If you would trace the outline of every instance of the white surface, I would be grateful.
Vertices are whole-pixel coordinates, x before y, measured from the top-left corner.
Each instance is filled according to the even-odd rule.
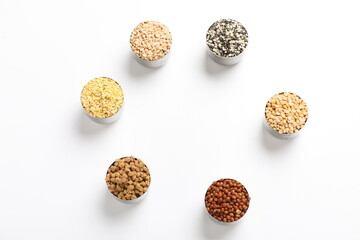
[[[357,1],[319,1],[307,0],[296,3],[288,0],[260,1],[143,1],[39,1],[0,0],[1,151],[0,156],[0,239],[170,239],[174,240],[229,239],[360,239],[360,166],[359,129],[360,117],[358,96],[360,39]],[[291,141],[278,140],[267,134],[262,124],[265,103],[272,95],[282,91],[293,91],[306,100],[310,108],[310,120],[299,137]],[[249,211],[239,224],[232,227],[217,226],[205,215],[203,204],[205,191],[212,181],[223,177],[235,178],[246,186],[252,198]],[[145,200],[137,205],[121,204],[108,194],[104,181],[106,169],[116,158],[131,155],[142,159],[150,168],[152,176],[151,190]],[[91,122],[81,110],[80,92],[86,82],[98,76],[107,76],[119,81],[125,92],[125,103],[120,121],[105,127]],[[240,64],[232,67],[217,66],[205,53],[205,33],[212,22],[224,17],[234,18],[244,24],[249,33],[249,46]],[[130,55],[129,38],[131,30],[142,20],[158,20],[169,26],[173,36],[172,53],[166,65],[159,69],[145,69]]]

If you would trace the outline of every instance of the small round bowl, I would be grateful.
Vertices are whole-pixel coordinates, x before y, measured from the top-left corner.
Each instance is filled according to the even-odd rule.
[[[107,171],[105,179],[107,187],[112,196],[119,201],[124,203],[131,204],[141,202],[147,195],[149,191],[151,181],[151,177],[150,172],[147,166],[139,159],[132,156],[128,157],[125,157],[118,159],[110,165]],[[108,174],[114,174],[119,173],[120,175],[120,170],[124,172],[126,172],[125,166],[120,168],[119,163],[124,163],[125,165],[125,161],[130,159],[130,161],[135,163],[136,162],[143,164],[143,168],[144,167],[147,169],[149,178],[149,182],[147,186],[147,190],[140,195],[136,196],[136,199],[128,199],[122,198],[115,194],[113,189],[112,191],[111,186],[111,184],[115,184],[115,189],[119,184],[123,190],[124,191],[129,191],[129,181],[126,182],[127,187],[123,187],[125,183],[115,183],[110,180],[114,177]],[[115,172],[110,169],[113,167],[119,167],[117,172],[115,169]],[[132,177],[127,172],[126,174],[126,178],[127,180]],[[130,184],[133,186],[130,190],[134,190],[137,188]],[[116,190],[120,195],[121,191],[122,190]],[[119,176],[119,178],[124,178],[124,176]],[[133,172],[134,174],[134,171],[130,171]],[[117,163],[118,165],[115,164]]]
[[[114,123],[115,122],[119,119],[121,115],[121,111],[116,112],[115,114],[109,117],[105,118],[98,118],[91,115],[87,112],[85,110],[85,114],[93,121],[100,124],[105,124],[105,125]]]
[[[168,27],[161,23],[156,21],[146,21],[137,25],[132,32],[130,38],[130,46],[134,54],[137,61],[141,64],[146,67],[153,68],[157,68],[163,66],[166,62],[169,57],[170,50],[172,42],[172,37]]]
[[[300,132],[306,124],[308,119],[308,111],[307,104],[296,94],[289,92],[283,92],[276,94],[271,98],[268,101],[265,107],[265,110],[263,122],[266,130],[273,136],[280,139],[290,139],[294,138],[299,135]],[[288,100],[289,98],[286,96],[297,98],[300,103],[302,104],[301,108],[293,109],[296,111],[300,110],[302,112],[297,114],[304,114],[306,117],[295,117],[289,113],[284,112],[283,116],[279,111],[280,115],[274,116],[274,114],[267,114],[271,109],[276,113],[278,109],[281,113],[284,109],[291,111],[287,108],[294,106],[292,101]],[[273,118],[271,123],[270,121],[270,117],[278,117],[282,122],[286,117],[286,122],[289,127],[285,129],[281,132],[276,129],[276,125],[272,124],[275,120]],[[285,101],[284,106],[280,108],[280,105],[274,103],[274,99],[276,101],[282,97],[287,98],[287,100],[282,100]],[[300,120],[302,124],[298,127],[298,123],[293,123],[294,119],[295,121]],[[290,101],[292,104],[290,107]],[[293,130],[295,127],[296,131]]]
[[[145,60],[141,58],[135,54],[134,53],[136,61],[140,63],[142,65],[149,68],[157,68],[162,67],[166,63],[168,58],[169,58],[170,53],[170,49],[169,52],[161,58],[156,60],[151,61],[147,60]]]
[[[222,225],[232,225],[238,222],[246,213],[249,207],[250,203],[250,198],[248,193],[245,187],[239,182],[233,179],[227,178],[225,179],[221,179],[213,182],[207,190],[205,196],[204,201],[205,205],[205,209],[209,217],[215,222]],[[236,202],[243,205],[237,209],[232,208],[228,210],[223,210],[227,203],[231,207],[235,206]],[[236,184],[237,189],[235,186],[230,186],[230,184]],[[225,221],[217,219],[222,218],[226,219]],[[211,208],[212,204],[216,208]],[[211,213],[210,209],[214,209]],[[221,205],[225,204],[225,206]],[[220,191],[222,192],[215,192]]]
[[[104,77],[99,77],[89,81],[84,87],[81,93],[80,99],[84,111],[89,118],[94,121],[101,124],[109,124],[114,122],[118,120],[120,116],[120,109],[122,108],[124,99],[124,93],[120,85],[114,80],[110,78]]]
[[[235,20],[231,19],[220,19],[212,24],[209,28],[207,32],[206,37],[207,51],[210,57],[217,63],[223,65],[232,65],[237,64],[241,60],[248,43],[248,35],[247,31],[243,25],[239,22]],[[228,36],[229,32],[229,28],[233,31],[230,33],[235,35]],[[224,42],[218,43],[219,39]],[[229,38],[225,41],[224,38]],[[222,44],[225,43],[225,46]]]
[[[150,186],[147,191],[139,197],[137,199],[131,200],[124,200],[118,197],[111,193],[110,193],[114,199],[115,198],[117,201],[127,204],[135,204],[140,202],[144,200],[148,194]]]
[[[274,137],[278,138],[283,140],[292,139],[298,136],[299,135],[299,131],[295,133],[289,134],[281,134],[277,131],[272,128],[266,120],[266,118],[263,119],[263,124],[267,132]]]
[[[234,65],[240,62],[243,57],[245,50],[240,54],[236,56],[232,57],[223,57],[216,55],[214,52],[213,53],[207,45],[207,52],[211,59],[218,64],[226,66],[229,66]]]

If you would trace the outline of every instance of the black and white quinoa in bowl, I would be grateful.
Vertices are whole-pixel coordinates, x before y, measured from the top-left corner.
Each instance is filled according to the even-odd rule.
[[[244,26],[239,22],[235,20],[231,19],[220,19],[212,24],[208,30],[206,36],[207,49],[210,56],[214,61],[220,64],[225,65],[232,65],[238,63],[240,60],[242,55],[248,44],[248,33]]]

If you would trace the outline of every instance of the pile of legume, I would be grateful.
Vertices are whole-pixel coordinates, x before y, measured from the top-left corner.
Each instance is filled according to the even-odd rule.
[[[153,21],[147,21],[137,25],[133,31],[131,35],[130,40],[131,47],[134,53],[140,58],[145,60],[152,61],[157,60],[165,56],[169,51],[171,46],[172,40],[171,34],[168,27],[159,22]]]
[[[105,77],[100,77],[92,80],[87,83],[84,87],[81,94],[81,102],[84,109],[88,114],[94,117],[99,118],[107,118],[112,116],[119,111],[122,106],[124,99],[124,94],[122,89],[118,83],[112,79]]]
[[[220,179],[220,180],[213,182],[211,186],[207,190],[205,197],[205,205],[207,210],[212,217],[219,221],[224,222],[233,222],[239,220],[247,211],[249,206],[250,200],[249,194],[243,185],[239,182],[235,180],[229,179]]]
[[[289,134],[297,132],[304,126],[308,118],[308,108],[306,103],[297,95],[293,93],[288,92],[284,92],[275,95],[269,100],[266,106],[265,112],[265,116],[268,123],[272,129],[281,134]]]
[[[150,174],[149,170],[145,164],[141,160],[132,156],[118,159],[110,166],[107,172],[106,179],[106,183],[110,192],[117,197],[123,200],[134,200],[140,197],[147,191],[150,184]]]

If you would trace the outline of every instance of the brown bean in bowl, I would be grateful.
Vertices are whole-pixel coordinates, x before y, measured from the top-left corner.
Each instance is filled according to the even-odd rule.
[[[108,189],[117,199],[122,200],[126,202],[136,202],[134,201],[142,199],[147,192],[151,182],[150,172],[148,168],[140,159],[131,156],[129,157],[125,157],[118,159],[108,168],[106,176],[106,182]]]
[[[239,182],[235,180],[231,179],[220,179],[219,181],[214,181],[211,185],[207,190],[205,197],[205,206],[207,211],[211,217],[221,223],[232,223],[237,221],[244,216],[247,211],[249,207],[250,201],[250,197],[245,187]]]

